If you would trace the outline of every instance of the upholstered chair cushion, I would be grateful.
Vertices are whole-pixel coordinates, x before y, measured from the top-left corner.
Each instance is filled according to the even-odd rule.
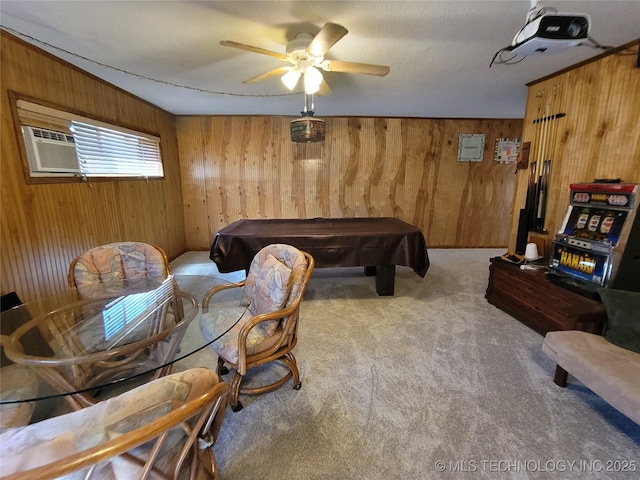
[[[246,306],[241,306],[234,308],[215,309],[202,315],[200,319],[200,328],[204,338],[208,342],[221,335],[223,335],[211,344],[212,349],[221,357],[230,363],[237,363],[239,354],[238,347],[238,335],[243,325],[254,316]],[[278,341],[279,337],[267,334],[266,330],[262,328],[253,328],[247,338],[247,354],[252,355],[270,348]]]
[[[2,392],[3,400],[23,400],[36,397],[38,384],[38,378],[34,371],[27,367],[15,364],[2,367]],[[9,403],[0,405],[0,433],[10,428],[27,425],[31,419],[35,406],[35,402],[26,402],[24,403]]]
[[[255,294],[256,284],[262,266],[270,255],[273,256],[282,263],[292,270],[290,278],[291,286],[288,297],[285,303],[286,307],[296,297],[297,293],[301,287],[301,283],[307,268],[307,262],[303,254],[297,249],[289,245],[283,244],[274,244],[260,250],[256,255],[252,261],[246,280],[243,294],[246,304],[250,304]]]
[[[65,457],[70,453],[80,452],[93,447],[118,435],[131,431],[160,417],[202,395],[220,381],[215,371],[204,368],[197,368],[163,377],[120,395],[87,408],[19,428],[9,429],[0,435],[0,443],[2,447],[2,474],[4,475],[37,467]],[[137,478],[140,472],[140,466],[124,457],[117,457],[107,462],[99,464],[93,478],[110,479],[124,479]],[[161,459],[156,465],[161,466],[169,462],[162,460],[163,456],[170,457],[173,452],[178,450],[171,447],[178,445],[186,434],[182,428],[174,428],[160,455]],[[148,443],[131,451],[142,457],[153,446]],[[81,471],[63,477],[67,479],[84,478]]]
[[[137,280],[150,279],[161,282],[167,277],[167,265],[162,252],[155,247],[141,242],[117,242],[93,248],[79,256],[75,264],[74,271],[75,282],[78,289],[90,290],[93,285],[120,287],[124,286],[124,281],[133,282]]]
[[[30,399],[36,396],[38,388],[38,377],[34,370],[26,366],[15,364],[12,364],[1,367],[2,395],[3,401],[13,400],[13,401]],[[32,402],[26,402],[24,403],[6,403],[0,405],[0,433],[9,428],[27,425],[31,419],[36,404]],[[4,344],[8,342],[9,337],[5,335],[0,335],[0,347],[4,347]]]
[[[255,315],[270,313],[281,309],[284,305],[288,298],[290,287],[291,269],[277,259],[272,255],[268,255],[257,276],[256,280],[253,300],[249,306],[249,310]],[[271,320],[260,324],[258,327],[264,329],[267,335],[273,335],[278,325],[279,320]]]

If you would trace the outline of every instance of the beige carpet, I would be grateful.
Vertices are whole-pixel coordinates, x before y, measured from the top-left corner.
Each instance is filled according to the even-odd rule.
[[[395,297],[377,297],[374,278],[362,275],[362,269],[316,269],[302,304],[299,343],[295,351],[303,382],[301,391],[292,390],[291,382],[275,392],[255,397],[240,397],[245,409],[237,413],[228,410],[215,448],[221,479],[352,479],[511,478],[518,479],[637,478],[638,472],[617,472],[625,462],[633,462],[640,472],[640,428],[572,378],[564,390],[552,382],[555,365],[541,352],[542,337],[484,300],[490,258],[505,252],[493,249],[429,250],[432,266],[423,280],[406,267],[397,268]],[[180,286],[200,298],[210,283],[244,278],[242,274],[220,275],[206,252],[189,252],[172,263]],[[178,363],[178,368],[205,365],[215,368],[216,356],[209,348]],[[193,322],[186,341],[200,341],[197,322]]]

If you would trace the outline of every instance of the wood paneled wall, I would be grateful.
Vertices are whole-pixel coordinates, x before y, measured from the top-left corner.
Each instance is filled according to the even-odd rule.
[[[15,290],[24,302],[65,289],[69,264],[74,257],[91,247],[115,241],[141,241],[157,245],[165,249],[171,258],[181,254],[186,248],[179,161],[173,116],[3,32],[1,38],[2,115],[1,120],[2,141],[0,166],[1,198],[0,291],[4,293]],[[30,185],[25,180],[9,102],[9,89],[30,96],[109,121],[145,131],[155,132],[161,136],[165,175],[164,180],[50,184]]]
[[[289,123],[293,118],[258,116],[188,116],[177,118],[177,133],[184,192],[186,240],[188,249],[208,249],[217,230],[241,218],[388,217],[398,218],[421,228],[430,247],[483,247],[507,245],[511,226],[510,214],[515,185],[515,166],[493,163],[494,144],[496,137],[517,137],[521,136],[522,120],[465,120],[335,117],[326,119],[326,142],[315,144],[295,144],[290,141]],[[459,134],[486,134],[484,161],[475,163],[457,162]]]
[[[545,227],[549,234],[532,233],[529,237],[539,237],[545,240],[546,252],[548,256],[554,236],[560,227],[569,204],[569,184],[577,182],[590,182],[598,178],[619,178],[626,182],[640,183],[640,69],[636,65],[638,54],[638,41],[628,48],[530,85],[523,131],[523,142],[531,141],[530,161],[548,158],[552,160],[548,193]],[[529,172],[521,169],[518,174],[510,241],[510,250],[515,251],[519,209],[525,206]],[[551,114],[566,113],[564,117],[553,121],[556,131],[552,136],[554,141],[547,140],[547,149],[541,154],[544,123],[533,124],[534,119],[543,117],[545,109]]]

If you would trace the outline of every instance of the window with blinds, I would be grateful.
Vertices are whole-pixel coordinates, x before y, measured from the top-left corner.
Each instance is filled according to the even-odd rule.
[[[163,178],[164,174],[159,137],[92,119],[20,99],[16,103],[23,134],[30,174],[33,177],[44,177],[73,176],[88,179],[93,177],[112,178]]]
[[[162,178],[164,174],[160,152],[160,140],[154,137],[126,132],[78,121],[72,121],[70,129],[74,139],[80,174],[89,177],[129,177]]]

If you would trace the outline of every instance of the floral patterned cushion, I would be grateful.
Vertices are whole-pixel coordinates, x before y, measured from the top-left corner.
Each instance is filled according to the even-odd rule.
[[[222,335],[211,344],[212,349],[222,358],[229,363],[237,364],[239,355],[238,346],[238,335],[243,325],[254,316],[246,306],[239,306],[235,308],[218,309],[203,314],[200,319],[200,329],[207,343]],[[279,337],[273,335],[269,336],[263,328],[253,328],[247,338],[247,354],[251,355],[267,349],[275,344]]]
[[[9,364],[1,368],[1,397],[3,401],[10,401],[25,400],[36,396],[38,389],[38,377],[34,370],[26,366],[15,364]],[[35,403],[31,402],[23,403],[8,403],[0,404],[0,433],[10,428],[26,425],[29,423],[35,407]],[[0,347],[3,348],[10,338],[5,335],[0,335]]]
[[[274,312],[281,309],[288,298],[290,287],[291,269],[272,255],[270,253],[258,273],[256,280],[253,300],[249,306],[249,310],[255,315]],[[273,335],[278,325],[279,320],[272,320],[261,323],[258,328],[263,329],[268,336]]]
[[[27,470],[50,463],[65,457],[71,452],[76,453],[93,447],[101,443],[146,424],[202,395],[220,381],[213,369],[195,368],[155,380],[125,393],[87,408],[22,427],[10,429],[0,435],[2,450],[0,469],[3,475]],[[123,457],[117,457],[98,466],[93,478],[107,479],[137,478],[141,467]],[[178,427],[172,431],[174,446],[186,435],[182,429]],[[151,446],[150,442],[135,449],[136,456],[145,457]],[[84,478],[83,472],[75,472],[63,478],[67,479]],[[176,450],[167,445],[172,454]]]
[[[245,283],[243,295],[247,304],[252,300],[255,292],[258,275],[264,263],[270,254],[292,270],[290,279],[291,287],[285,306],[289,304],[297,295],[301,287],[301,283],[306,272],[307,266],[306,258],[302,252],[293,246],[285,244],[273,244],[265,247],[257,253],[252,262]]]
[[[28,367],[14,364],[2,367],[2,398],[4,401],[15,400],[22,400],[35,397],[37,393],[38,383],[38,378],[34,371]],[[10,428],[28,425],[35,407],[35,402],[27,402],[25,403],[8,403],[0,405],[0,433]]]
[[[167,265],[164,256],[160,250],[150,245],[139,242],[119,242],[93,248],[79,256],[74,268],[75,283],[80,292],[89,295],[96,286],[123,287],[125,281],[133,281],[147,278],[161,282],[167,277]]]

